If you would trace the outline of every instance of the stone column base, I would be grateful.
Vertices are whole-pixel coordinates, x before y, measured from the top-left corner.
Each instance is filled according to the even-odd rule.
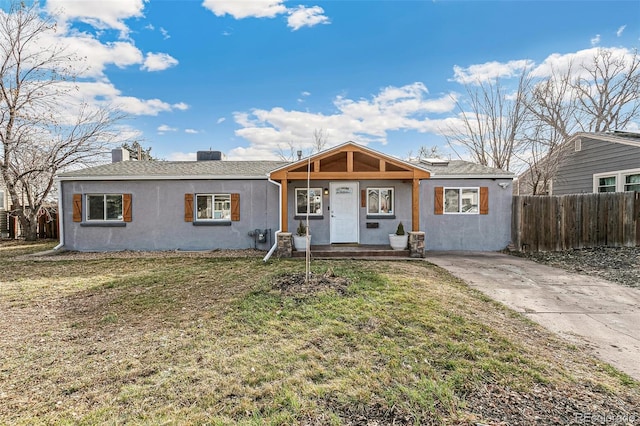
[[[410,258],[425,258],[425,232],[421,231],[417,231],[415,232],[409,232],[409,240]]]
[[[276,256],[282,258],[291,258],[293,250],[293,240],[292,233],[286,232],[280,232],[277,237],[277,243]]]

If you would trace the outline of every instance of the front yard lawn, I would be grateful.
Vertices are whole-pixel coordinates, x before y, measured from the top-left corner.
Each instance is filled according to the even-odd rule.
[[[213,253],[173,253],[114,255],[59,255],[49,259],[25,257],[25,252],[50,249],[51,245],[0,245],[0,424],[62,423],[67,424],[350,424],[354,425],[413,424],[565,424],[579,421],[580,416],[610,414],[640,422],[640,391],[638,383],[502,306],[473,291],[441,269],[420,261],[316,261],[311,265],[316,277],[324,273],[327,278],[309,287],[291,278],[305,270],[303,261],[274,260],[264,265],[260,257],[222,257]]]

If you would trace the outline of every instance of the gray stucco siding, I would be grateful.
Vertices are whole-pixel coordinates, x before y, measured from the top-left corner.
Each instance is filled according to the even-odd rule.
[[[462,250],[485,251],[496,251],[506,248],[511,241],[512,179],[429,179],[421,182],[421,190],[420,227],[425,233],[425,249],[433,251],[453,251]],[[435,192],[435,187],[487,187],[489,191],[489,205],[488,214],[435,214],[434,208]],[[500,182],[508,185],[504,190],[500,185]]]
[[[241,249],[254,247],[254,239],[248,232],[258,229],[271,229],[272,240],[266,243],[257,244],[257,248],[267,250],[273,242],[273,236],[278,228],[278,188],[266,180],[172,180],[104,181],[62,181],[62,192],[64,231],[64,245],[67,249],[82,251],[155,250],[184,250]],[[185,222],[184,217],[184,198],[186,193],[197,194],[240,193],[240,220],[232,222],[229,226],[194,226],[194,222]],[[132,221],[116,227],[93,226],[85,220],[86,214],[85,195],[92,193],[128,193],[132,195]],[[73,194],[83,194],[83,222],[73,222]]]
[[[563,160],[558,169],[556,177],[553,181],[553,195],[561,195],[579,193],[593,193],[593,175],[603,173],[640,168],[640,147],[591,139],[583,138],[580,151],[571,151]]]

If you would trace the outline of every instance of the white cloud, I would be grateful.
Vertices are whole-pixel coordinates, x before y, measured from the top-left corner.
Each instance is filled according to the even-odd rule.
[[[165,132],[174,132],[178,130],[178,129],[165,124],[161,124],[163,125],[158,126],[157,131],[160,132],[164,133]]]
[[[87,23],[98,29],[114,29],[120,31],[122,37],[127,37],[129,32],[124,20],[131,18],[135,18],[144,16],[143,12],[145,4],[144,0],[93,1],[63,0],[47,0],[46,7],[49,12],[58,16],[62,21],[77,20]]]
[[[527,68],[532,67],[534,61],[526,60],[515,60],[504,63],[494,61],[481,64],[475,64],[465,68],[455,65],[454,68],[454,76],[452,80],[462,84],[476,84],[488,82],[493,82],[499,78],[510,78],[519,75]]]
[[[601,38],[600,34],[595,34],[597,35],[590,40],[591,46],[596,46],[600,44]]]
[[[161,71],[177,65],[179,61],[166,53],[147,53],[146,57],[141,69],[149,71]]]
[[[185,133],[190,134],[198,134],[199,132],[198,130],[187,128],[189,129],[185,129]]]
[[[329,18],[325,16],[323,8],[319,6],[305,7],[307,6],[300,6],[293,8],[287,8],[284,4],[285,0],[252,0],[248,1],[228,0],[204,0],[202,5],[211,11],[217,16],[222,16],[229,15],[236,19],[255,18],[273,18],[280,15],[288,14],[287,21],[287,25],[295,31],[303,27],[311,27],[320,24],[330,24]],[[225,30],[222,34],[226,36],[232,33]]]
[[[333,104],[337,112],[329,115],[284,109],[280,107],[275,107],[269,110],[257,109],[247,112],[235,112],[234,117],[235,122],[242,127],[236,131],[236,135],[250,141],[250,148],[235,149],[229,156],[264,158],[286,147],[289,142],[293,141],[303,149],[311,148],[313,141],[313,131],[320,128],[328,133],[331,146],[350,140],[365,144],[372,142],[386,143],[387,133],[391,131],[400,131],[437,132],[442,125],[442,119],[430,119],[429,115],[451,112],[455,107],[456,95],[446,94],[432,98],[428,98],[428,91],[423,83],[417,82],[403,87],[388,87],[381,89],[379,93],[368,99],[350,99],[340,96],[335,98]]]
[[[280,14],[286,13],[287,9],[284,5],[284,0],[253,0],[249,1],[227,0],[204,0],[203,6],[211,11],[217,16],[230,15],[236,19],[241,19],[250,17],[263,18],[272,18]]]
[[[217,119],[216,124],[220,124],[224,122],[226,119],[225,117],[221,117]]]
[[[623,33],[626,28],[626,25],[621,25],[616,32],[616,36],[619,37],[621,37]]]
[[[162,27],[160,27],[159,30],[160,31],[162,35],[164,40],[171,38],[171,37],[166,29]]]
[[[532,69],[532,77],[539,78],[550,77],[554,72],[562,74],[567,72],[571,66],[574,77],[583,76],[585,72],[584,67],[593,63],[593,59],[598,53],[598,51],[604,49],[599,47],[594,47],[582,50],[575,52],[564,54],[555,53],[548,56],[543,62]],[[628,64],[633,54],[629,49],[623,48],[605,48],[611,54],[613,59],[625,59]]]
[[[182,111],[185,111],[189,109],[189,105],[183,102],[181,102],[172,105],[172,108]]]
[[[194,153],[173,152],[168,155],[167,161],[196,161],[197,157],[197,153],[193,152]]]
[[[307,91],[303,91],[302,93],[301,91],[301,96],[306,97],[307,97],[311,95],[311,93]]]
[[[324,15],[324,9],[318,6],[309,7],[299,6],[297,8],[289,10],[288,25],[294,31],[304,27],[312,27],[319,24],[329,24],[330,22],[329,18]]]

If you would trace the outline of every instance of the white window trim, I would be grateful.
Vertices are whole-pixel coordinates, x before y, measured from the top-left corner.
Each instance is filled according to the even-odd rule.
[[[86,214],[85,212],[86,221],[94,223],[99,222],[110,222],[108,223],[117,222],[124,222],[124,199],[123,194],[119,193],[92,193],[88,194],[85,194]],[[116,219],[107,219],[106,216],[107,211],[106,204],[106,196],[121,196],[121,211],[120,218]],[[93,219],[89,218],[90,210],[89,196],[103,196],[103,219]]]
[[[320,198],[320,212],[309,212],[309,216],[322,216],[323,214],[324,203],[323,196],[323,188],[318,188],[312,187],[308,188],[294,188],[294,195],[295,203],[294,207],[296,216],[302,216],[308,213],[300,213],[298,209],[299,205],[298,204],[298,191],[305,191],[303,192],[311,191],[315,191],[319,194]],[[308,201],[307,203],[307,210],[308,208]]]
[[[452,215],[473,215],[480,214],[480,187],[444,187],[443,190],[443,207],[442,205],[443,214]],[[461,212],[461,208],[462,200],[461,194],[463,190],[476,190],[477,194],[477,207],[476,211]],[[446,191],[449,189],[454,189],[460,191],[460,196],[458,202],[458,212],[446,212]]]
[[[195,222],[231,222],[231,193],[195,193],[195,198],[193,206],[195,211],[194,212]],[[229,218],[215,218],[215,197],[217,196],[228,197],[230,205],[229,206]],[[212,217],[210,218],[198,218],[198,197],[212,197],[212,211],[211,209]]]
[[[395,210],[396,194],[395,187],[366,187],[366,214],[372,216],[391,216],[395,215]],[[391,191],[392,197],[390,209],[386,212],[382,212],[380,208],[380,198],[378,198],[378,212],[374,213],[370,212],[369,205],[369,190],[377,190],[378,194],[382,191],[386,190]]]
[[[616,177],[616,192],[625,192],[624,186],[625,187],[626,176],[636,174],[640,174],[640,168],[636,169],[628,169],[616,171],[607,172],[599,173],[593,175],[593,193],[599,193],[598,189],[599,187],[599,179],[607,177]]]

